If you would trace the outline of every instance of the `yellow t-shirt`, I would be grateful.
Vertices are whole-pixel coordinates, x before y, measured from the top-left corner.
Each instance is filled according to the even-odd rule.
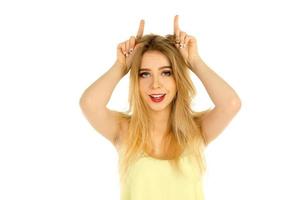
[[[130,166],[124,182],[121,181],[121,200],[204,200],[203,184],[203,180],[196,166],[196,163],[186,154],[182,154],[180,158],[180,165],[184,175],[177,174],[169,162],[166,160],[159,159],[152,157],[145,153],[131,166]]]

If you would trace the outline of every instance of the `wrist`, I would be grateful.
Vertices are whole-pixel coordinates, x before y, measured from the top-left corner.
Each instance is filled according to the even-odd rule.
[[[119,75],[122,77],[126,75],[127,74],[126,70],[126,66],[125,66],[117,61],[116,60],[112,67],[114,70],[118,71]]]
[[[193,70],[200,66],[204,64],[204,63],[200,56],[195,57],[194,59],[192,59],[190,63],[191,65],[192,70]]]

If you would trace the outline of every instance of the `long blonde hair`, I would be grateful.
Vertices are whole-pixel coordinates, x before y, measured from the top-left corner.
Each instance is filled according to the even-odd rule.
[[[179,164],[180,155],[185,151],[190,152],[197,161],[200,173],[204,173],[206,169],[206,163],[204,155],[204,149],[207,143],[204,137],[200,126],[201,116],[205,113],[212,109],[210,108],[201,112],[194,112],[191,108],[191,102],[196,93],[196,90],[188,73],[188,65],[178,50],[175,45],[175,39],[174,35],[169,35],[163,36],[152,34],[148,34],[137,40],[137,43],[141,45],[134,55],[130,72],[129,93],[129,108],[126,112],[120,113],[120,116],[127,120],[129,125],[128,134],[122,142],[121,149],[122,156],[119,157],[119,169],[121,174],[121,178],[123,178],[129,166],[138,159],[140,155],[152,148],[149,128],[151,123],[148,108],[143,100],[139,91],[139,70],[141,63],[143,54],[147,51],[154,50],[158,51],[164,54],[170,61],[177,89],[177,93],[172,102],[171,115],[168,123],[170,132],[164,139],[164,156],[177,171],[180,171]]]

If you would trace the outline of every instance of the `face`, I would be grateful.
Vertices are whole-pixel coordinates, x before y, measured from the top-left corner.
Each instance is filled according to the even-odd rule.
[[[145,103],[149,106],[151,110],[156,111],[162,111],[166,109],[170,109],[172,101],[176,94],[177,90],[173,73],[171,65],[168,59],[165,55],[158,51],[148,51],[142,56],[141,66],[139,70],[139,78],[140,92],[143,99]]]

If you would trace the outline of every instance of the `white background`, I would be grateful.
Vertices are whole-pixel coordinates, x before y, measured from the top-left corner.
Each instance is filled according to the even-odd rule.
[[[101,135],[95,131],[84,117],[79,106],[79,99],[84,90],[111,67],[115,60],[117,44],[136,34],[140,19],[145,19],[145,34],[154,33],[163,35],[173,33],[173,18],[178,13],[181,29],[197,38],[200,55],[210,67],[235,89],[242,101],[242,107],[240,111],[220,136],[209,145],[206,152],[208,167],[205,189],[207,200],[269,200],[300,200],[299,121],[299,56],[300,49],[299,8],[295,1],[238,0],[220,1],[215,0],[197,1],[186,0],[182,1],[86,1],[53,0],[49,1],[4,1],[0,2],[0,178],[0,200],[29,199],[33,200],[98,199],[119,199],[119,190],[117,168],[117,153],[112,145]],[[113,109],[125,111],[127,107],[128,76],[125,76],[116,87],[108,106]],[[198,91],[192,107],[199,111],[213,105],[200,80],[191,74]]]

